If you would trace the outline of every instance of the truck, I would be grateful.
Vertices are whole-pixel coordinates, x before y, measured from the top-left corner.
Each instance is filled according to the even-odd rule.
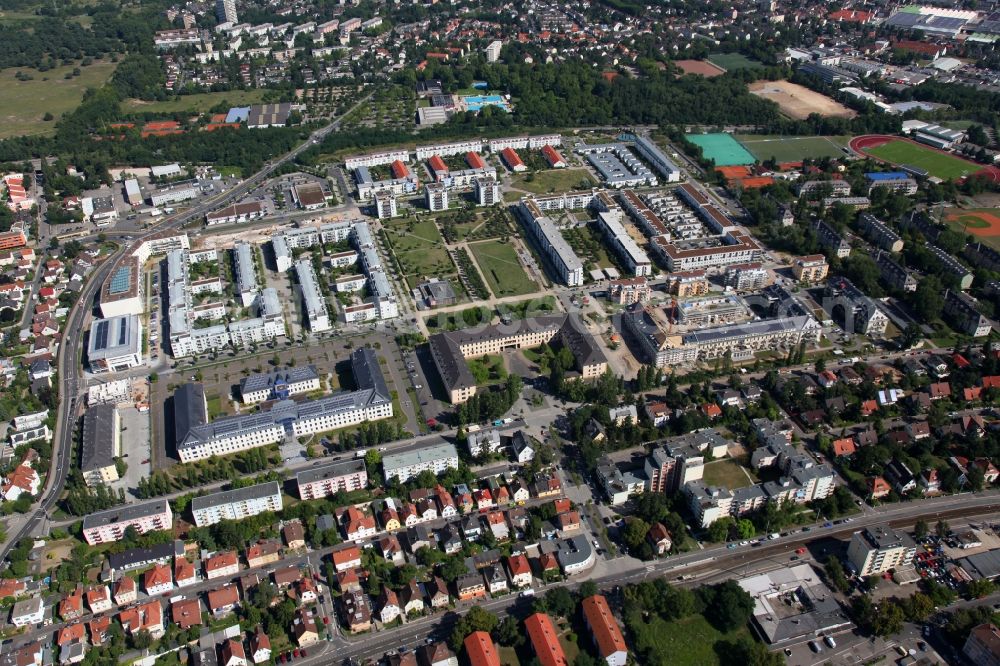
[[[774,540],[780,537],[780,533],[773,533],[768,536],[769,541],[770,540]]]
[[[469,425],[466,429],[468,433],[473,433],[477,432],[481,430],[481,426],[477,424],[471,424],[473,425]]]
[[[358,458],[363,458],[366,456],[367,450],[363,449],[358,449],[355,453],[355,457]]]

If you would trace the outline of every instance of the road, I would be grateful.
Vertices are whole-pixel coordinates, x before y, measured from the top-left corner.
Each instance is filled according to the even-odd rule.
[[[60,400],[53,437],[51,468],[39,504],[35,510],[25,518],[14,519],[8,524],[7,538],[0,549],[1,560],[17,542],[30,534],[47,519],[60,496],[69,473],[74,423],[78,410],[81,391],[84,387],[81,364],[83,329],[87,314],[93,308],[101,286],[113,268],[131,248],[132,244],[122,247],[104,261],[87,282],[68,316],[63,339],[59,349],[57,365],[60,381]],[[134,240],[136,244],[155,234],[172,229],[177,229],[219,207],[237,201],[260,183],[266,180],[279,167],[321,141],[330,133],[339,128],[341,119],[367,100],[370,93],[328,125],[312,132],[305,141],[284,155],[268,162],[265,167],[228,191],[202,201],[196,206],[166,218]]]

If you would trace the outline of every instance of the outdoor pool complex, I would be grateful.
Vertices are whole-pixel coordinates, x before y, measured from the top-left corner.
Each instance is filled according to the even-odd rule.
[[[479,95],[475,96],[466,96],[462,98],[466,108],[469,111],[480,111],[485,106],[496,106],[507,112],[511,111],[510,110],[507,103],[501,95]]]

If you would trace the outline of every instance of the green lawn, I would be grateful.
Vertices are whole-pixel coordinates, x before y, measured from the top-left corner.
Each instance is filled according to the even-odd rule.
[[[914,166],[926,170],[930,175],[946,180],[958,178],[980,171],[983,167],[977,164],[906,141],[894,140],[880,146],[866,149],[865,152],[879,159],[898,165]]]
[[[669,664],[673,666],[711,666],[720,664],[720,659],[715,646],[722,641],[734,641],[743,636],[749,637],[749,632],[744,628],[725,634],[718,631],[702,615],[695,615],[675,622],[666,622],[655,615],[651,622],[641,624],[639,632],[633,632],[633,639],[638,651],[642,654],[648,654],[650,664]]]
[[[529,294],[538,291],[538,286],[526,273],[520,263],[516,252],[512,246],[495,241],[486,241],[469,245],[484,278],[494,295],[498,297]]]
[[[269,91],[257,89],[244,91],[240,90],[183,95],[171,100],[153,102],[135,99],[126,100],[122,106],[125,111],[165,113],[184,112],[203,113],[223,102],[230,106],[245,106],[262,103],[264,95]]]
[[[439,277],[455,274],[455,268],[444,246],[444,241],[433,220],[423,219],[418,221],[408,220],[386,224],[385,229],[394,254],[399,261],[404,275],[420,278]]]
[[[741,68],[752,69],[763,68],[763,64],[738,53],[721,53],[717,54],[712,54],[706,59],[710,62],[728,71]]]
[[[596,184],[587,169],[551,169],[521,174],[513,177],[511,183],[512,187],[538,194],[543,194],[551,192],[561,192],[579,187],[582,183],[586,183],[586,187],[590,187]]]
[[[751,482],[737,461],[730,459],[723,459],[705,463],[704,468],[703,480],[707,485],[718,486],[729,489],[734,489],[750,486]]]
[[[736,137],[758,160],[763,161],[773,158],[780,162],[800,161],[806,158],[816,159],[824,157],[840,157],[844,155],[843,148],[851,137],[844,136],[818,137],[786,137],[771,135],[739,135]]]
[[[87,67],[80,66],[81,76],[65,79],[65,74],[73,71],[75,65],[55,68],[44,73],[28,68],[11,68],[0,70],[0,132],[0,139],[23,135],[51,134],[55,128],[55,122],[61,115],[76,108],[87,88],[98,88],[108,80],[117,66],[113,62],[95,62]],[[29,81],[18,81],[14,76],[18,70],[34,78]],[[54,121],[43,121],[43,115],[48,112],[54,116]]]

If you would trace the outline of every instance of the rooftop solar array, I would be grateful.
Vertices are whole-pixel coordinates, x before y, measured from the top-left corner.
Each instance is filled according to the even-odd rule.
[[[123,265],[116,269],[111,280],[109,288],[109,293],[113,295],[127,292],[130,288],[131,276],[131,266]]]

